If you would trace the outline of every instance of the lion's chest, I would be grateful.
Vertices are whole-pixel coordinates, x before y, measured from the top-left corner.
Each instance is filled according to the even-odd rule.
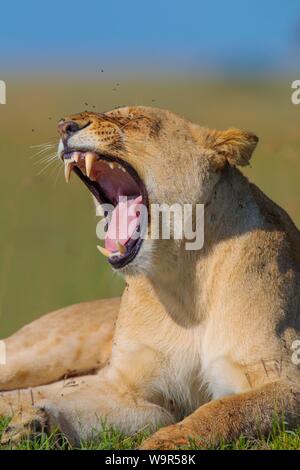
[[[169,345],[165,352],[167,356],[166,366],[162,372],[161,382],[163,394],[171,400],[171,403],[175,403],[180,414],[185,415],[193,411],[203,404],[211,400],[242,391],[244,384],[244,374],[230,362],[227,358],[223,348],[216,346],[217,343],[209,340],[206,327],[202,325],[184,332],[178,328],[177,335],[173,334],[172,341],[170,337]]]
[[[187,330],[180,327],[173,327],[163,330],[156,336],[157,344],[165,359],[156,381],[155,387],[159,388],[163,396],[170,405],[169,408],[173,407],[179,418],[191,412],[211,398],[207,393],[203,379],[202,372],[202,348],[203,328],[199,327]]]

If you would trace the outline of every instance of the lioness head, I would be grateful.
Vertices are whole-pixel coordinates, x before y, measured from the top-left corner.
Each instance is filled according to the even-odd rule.
[[[153,225],[159,223],[151,219],[149,206],[163,204],[171,206],[175,204],[204,204],[208,202],[225,165],[247,165],[258,140],[254,134],[234,129],[223,131],[213,131],[190,122],[168,111],[146,107],[125,107],[101,114],[86,112],[64,118],[59,123],[61,138],[59,145],[59,155],[65,164],[65,174],[68,182],[72,171],[83,181],[99,204],[111,207],[106,212],[108,222],[105,238],[105,248],[101,251],[107,255],[110,263],[116,270],[123,270],[129,274],[149,271],[165,249],[165,244],[159,239],[154,240],[145,236],[145,231],[153,233]],[[127,227],[127,233],[118,237],[115,230]],[[173,226],[169,243],[173,242]],[[146,207],[147,211],[142,211],[140,207]]]

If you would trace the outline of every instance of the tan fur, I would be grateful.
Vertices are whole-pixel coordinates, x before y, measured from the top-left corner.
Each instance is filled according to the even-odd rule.
[[[300,234],[289,217],[241,174],[236,165],[247,165],[258,139],[252,134],[234,129],[222,132],[200,127],[169,112],[153,108],[135,107],[116,110],[105,114],[84,113],[70,117],[87,126],[70,138],[69,145],[115,156],[131,164],[145,183],[151,203],[201,203],[205,205],[205,242],[202,251],[185,251],[185,240],[145,240],[137,257],[123,270],[127,283],[119,308],[118,300],[84,304],[59,311],[35,322],[8,339],[8,364],[0,367],[0,388],[5,391],[0,402],[0,413],[7,415],[16,414],[3,441],[31,433],[34,421],[48,428],[59,425],[71,441],[91,439],[105,421],[129,435],[148,426],[153,431],[166,425],[143,444],[143,448],[170,448],[187,443],[190,437],[205,446],[233,439],[241,434],[252,436],[271,431],[273,418],[283,414],[288,426],[300,425],[299,370],[291,361],[291,343],[300,336]],[[59,380],[69,375],[78,375],[75,379]],[[21,406],[23,415],[14,412]]]

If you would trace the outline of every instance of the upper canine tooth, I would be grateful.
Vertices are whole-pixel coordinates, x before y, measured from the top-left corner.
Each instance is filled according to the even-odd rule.
[[[92,170],[95,159],[96,161],[96,156],[95,154],[91,152],[87,152],[85,155],[85,160],[86,174],[89,178],[90,177]]]
[[[65,179],[67,183],[70,181],[71,174],[73,166],[72,163],[68,162],[66,162],[65,165],[64,169],[65,175]]]

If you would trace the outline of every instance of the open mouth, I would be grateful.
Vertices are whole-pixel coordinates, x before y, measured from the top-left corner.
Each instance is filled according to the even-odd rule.
[[[65,164],[65,176],[68,183],[72,172],[76,173],[95,198],[101,204],[106,221],[106,226],[104,240],[104,247],[98,246],[99,250],[107,257],[111,265],[117,269],[123,268],[136,257],[141,247],[148,220],[147,214],[148,198],[145,186],[133,167],[126,162],[118,158],[89,151],[69,149],[65,148],[61,156]]]

